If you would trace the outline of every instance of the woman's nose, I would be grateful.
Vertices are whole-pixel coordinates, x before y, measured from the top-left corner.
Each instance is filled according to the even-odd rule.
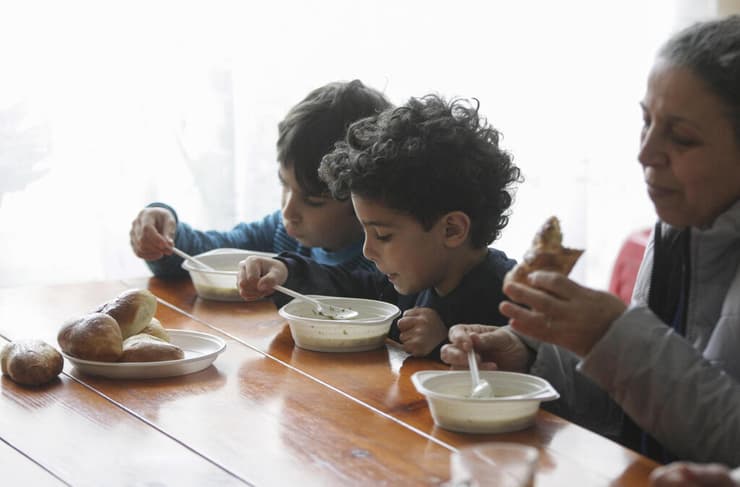
[[[638,154],[638,160],[642,166],[650,166],[663,165],[667,164],[668,157],[661,140],[658,134],[651,128],[642,133],[640,144],[640,148]]]

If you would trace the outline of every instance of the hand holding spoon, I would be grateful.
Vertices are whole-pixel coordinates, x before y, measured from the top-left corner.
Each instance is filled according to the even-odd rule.
[[[487,381],[480,378],[479,372],[475,355],[475,352],[471,349],[468,353],[468,362],[472,380],[471,397],[476,398],[485,398],[493,396],[493,392],[491,386]]]

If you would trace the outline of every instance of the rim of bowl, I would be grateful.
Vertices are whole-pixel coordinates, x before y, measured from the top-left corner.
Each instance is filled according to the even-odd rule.
[[[412,380],[418,391],[426,397],[464,402],[468,403],[473,402],[507,402],[536,401],[540,402],[554,400],[560,397],[559,393],[552,386],[548,381],[535,375],[516,372],[502,371],[480,371],[481,376],[490,374],[501,375],[512,378],[517,377],[525,378],[540,383],[541,388],[530,393],[526,393],[515,395],[500,397],[488,397],[482,398],[462,397],[458,395],[442,393],[437,391],[434,391],[425,386],[423,382],[437,376],[444,375],[461,375],[469,376],[470,372],[466,370],[455,371],[435,370],[423,370],[412,373]],[[533,392],[538,392],[538,395],[531,396]],[[423,378],[426,374],[429,378]]]
[[[330,326],[335,324],[350,325],[354,324],[359,325],[371,325],[395,319],[401,314],[401,310],[394,304],[382,301],[369,299],[348,297],[336,296],[315,295],[309,294],[308,297],[318,298],[341,299],[350,299],[354,301],[373,303],[381,303],[386,306],[392,307],[389,313],[381,317],[374,318],[360,319],[332,320],[302,316],[291,313],[284,309],[296,300],[295,299],[279,308],[278,313],[284,318],[290,320],[296,320],[307,321],[317,325],[326,325]]]
[[[195,259],[199,258],[225,254],[240,254],[246,256],[253,255],[272,258],[278,255],[273,253],[243,249],[229,248],[218,248],[193,256]],[[190,272],[196,272],[205,274],[222,275],[227,275],[234,276],[238,275],[238,271],[208,270],[199,268],[187,260],[183,260],[181,267]]]

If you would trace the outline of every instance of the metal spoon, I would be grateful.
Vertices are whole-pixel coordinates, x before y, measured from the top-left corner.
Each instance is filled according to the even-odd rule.
[[[482,380],[480,377],[474,350],[470,350],[468,353],[468,362],[472,380],[471,397],[476,398],[485,398],[493,396],[493,392],[490,384],[486,380]]]
[[[320,301],[279,285],[275,285],[274,289],[292,297],[303,300],[310,303],[314,306],[316,313],[320,316],[334,320],[346,320],[354,318],[359,315],[357,311],[328,304],[322,303]]]

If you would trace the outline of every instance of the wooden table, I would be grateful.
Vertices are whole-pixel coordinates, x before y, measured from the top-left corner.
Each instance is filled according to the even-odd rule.
[[[471,435],[454,433],[435,427],[424,398],[412,386],[409,376],[417,370],[445,368],[441,363],[409,357],[392,343],[377,351],[343,354],[316,353],[294,346],[288,326],[270,302],[228,303],[198,299],[189,280],[165,281],[154,278],[0,290],[0,344],[19,338],[40,338],[55,346],[57,330],[66,319],[85,314],[126,289],[135,287],[148,288],[160,299],[156,317],[168,328],[200,331],[219,336],[227,342],[226,350],[204,371],[167,379],[117,380],[84,375],[68,362],[60,379],[40,388],[21,387],[4,376],[0,383],[0,470],[3,485],[209,486],[248,485],[439,485],[449,479],[449,454],[457,448],[486,441],[510,441],[536,446],[541,452],[536,486],[644,486],[655,463],[617,444],[541,410],[534,427],[516,433],[496,435]]]

